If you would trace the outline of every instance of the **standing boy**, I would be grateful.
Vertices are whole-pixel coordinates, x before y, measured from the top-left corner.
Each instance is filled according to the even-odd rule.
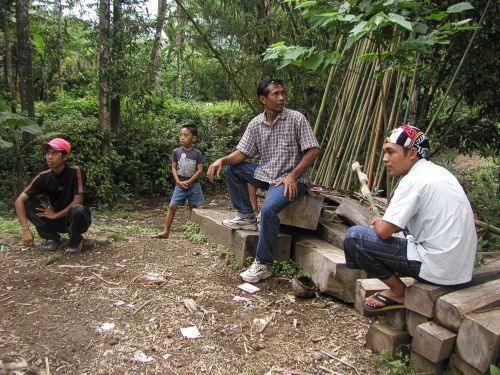
[[[67,164],[71,148],[69,143],[61,138],[55,138],[48,142],[44,142],[41,147],[45,152],[45,156],[49,169],[37,175],[24,191],[20,194],[15,203],[16,213],[23,231],[22,239],[25,246],[32,246],[34,242],[34,237],[28,225],[28,220],[35,225],[37,232],[44,239],[39,248],[48,251],[56,251],[60,245],[61,233],[69,233],[70,237],[64,248],[66,253],[79,253],[82,249],[83,235],[91,225],[91,214],[86,202],[87,189],[85,172],[81,167]],[[44,195],[48,201],[42,201],[37,197]]]
[[[170,157],[172,164],[172,175],[176,184],[174,191],[164,223],[164,227],[163,231],[152,236],[152,238],[163,239],[168,238],[171,226],[174,219],[175,213],[179,205],[184,205],[187,198],[190,210],[194,207],[204,204],[204,199],[199,178],[203,171],[204,157],[200,150],[193,147],[193,143],[197,140],[198,131],[195,125],[183,125],[180,130],[180,139],[181,147],[174,149]]]

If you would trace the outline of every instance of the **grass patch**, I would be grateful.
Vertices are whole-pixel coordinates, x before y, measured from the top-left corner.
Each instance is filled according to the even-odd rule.
[[[21,232],[21,228],[17,219],[17,218],[13,219],[9,219],[1,217],[0,218],[0,233],[11,234],[20,234]]]
[[[225,260],[226,264],[227,265],[234,271],[238,271],[242,268],[237,263],[235,254],[221,244],[211,246],[215,249],[215,251],[219,258]]]
[[[205,235],[202,233],[200,231],[199,225],[193,222],[189,221],[181,227],[184,237],[185,238],[190,241],[196,243],[206,243],[207,239]]]

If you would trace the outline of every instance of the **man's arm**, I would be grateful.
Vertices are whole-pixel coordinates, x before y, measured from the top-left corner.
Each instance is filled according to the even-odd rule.
[[[311,166],[319,155],[320,151],[320,147],[312,147],[314,148],[307,149],[304,153],[298,165],[293,169],[291,173],[284,178],[277,182],[276,186],[283,184],[285,184],[285,190],[284,194],[289,197],[290,202],[295,199],[297,195],[297,181],[300,176]]]
[[[380,217],[376,217],[378,218],[373,219],[371,223],[371,224],[379,237],[384,240],[389,238],[393,234],[402,230],[402,229],[395,225],[389,222],[385,221]]]
[[[18,197],[15,202],[15,209],[17,217],[22,229],[22,238],[24,246],[34,246],[34,238],[33,234],[30,229],[29,226],[26,213],[25,202],[30,198],[26,193],[22,192]]]
[[[222,158],[217,159],[215,162],[210,165],[207,171],[207,175],[208,179],[212,182],[214,177],[215,176],[219,177],[221,169],[225,165],[237,165],[241,163],[245,160],[247,156],[239,150],[237,150],[232,153]]]

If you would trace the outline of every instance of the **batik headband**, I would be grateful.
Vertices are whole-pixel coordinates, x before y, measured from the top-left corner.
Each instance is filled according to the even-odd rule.
[[[426,134],[419,129],[413,126],[409,125],[404,125],[395,129],[394,128],[384,142],[387,142],[397,144],[405,148],[416,148],[417,152],[421,157],[421,158],[428,159],[429,155],[429,150],[430,146],[429,139]]]

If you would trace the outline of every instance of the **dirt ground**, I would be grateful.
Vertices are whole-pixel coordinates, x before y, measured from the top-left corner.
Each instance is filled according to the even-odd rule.
[[[2,366],[26,365],[30,367],[11,373],[22,374],[296,374],[376,374],[387,373],[365,345],[365,335],[372,320],[360,316],[352,307],[325,295],[310,299],[297,299],[293,296],[289,280],[278,276],[257,284],[261,291],[248,295],[237,287],[242,281],[208,244],[195,244],[183,238],[180,227],[188,218],[188,209],[179,208],[171,238],[167,240],[150,239],[151,232],[160,228],[164,215],[165,200],[137,202],[131,211],[138,213],[135,218],[120,218],[94,211],[95,226],[122,226],[127,229],[126,238],[113,242],[99,241],[81,254],[64,255],[49,265],[50,255],[39,250],[20,246],[20,237],[0,235],[7,245],[0,253],[0,375]],[[208,198],[206,208],[228,208],[227,198]],[[181,328],[196,327],[202,337],[191,339],[183,337]],[[144,282],[152,274],[165,280],[158,284]],[[95,238],[103,235],[91,230],[86,237]],[[186,306],[185,299],[193,300],[188,305],[196,308],[191,313]]]

